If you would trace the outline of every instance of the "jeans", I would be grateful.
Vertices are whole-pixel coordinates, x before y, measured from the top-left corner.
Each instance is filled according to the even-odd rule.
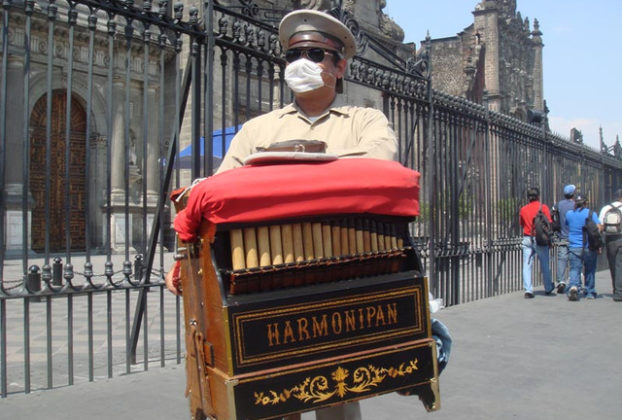
[[[613,239],[607,238],[606,246],[608,262],[612,280],[613,299],[622,299],[622,239],[620,238]]]
[[[566,242],[565,244],[561,244],[557,246],[557,282],[566,284],[566,270],[569,266],[568,245]]]
[[[452,339],[449,330],[442,322],[435,318],[431,318],[432,336],[435,340],[437,345],[437,358],[439,374],[443,371],[449,361],[452,344]]]
[[[570,274],[569,287],[576,287],[579,291],[581,288],[581,273],[584,269],[585,281],[585,286],[586,294],[588,295],[596,296],[595,283],[595,275],[598,255],[596,251],[589,250],[588,248],[569,248]]]
[[[545,288],[545,292],[550,292],[553,288],[551,277],[551,272],[549,264],[549,247],[537,245],[532,237],[524,236],[522,242],[523,266],[523,285],[526,292],[533,294],[532,275],[533,262],[536,254],[539,260]]]

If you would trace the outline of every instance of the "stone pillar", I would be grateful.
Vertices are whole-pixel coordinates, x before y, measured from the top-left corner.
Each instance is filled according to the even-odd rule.
[[[499,17],[499,12],[497,2],[488,0],[480,3],[477,10],[473,11],[474,19],[475,31],[481,35],[485,50],[485,55],[484,59],[485,67],[484,71],[485,87],[488,92],[489,108],[494,111],[500,112],[502,105],[502,96],[500,90],[500,41],[498,21]]]
[[[126,107],[130,105],[125,103],[125,82],[120,78],[113,81],[113,105],[111,151],[111,204],[112,208],[111,223],[111,247],[116,252],[122,252],[126,246],[131,246],[132,242],[132,213],[129,214],[129,220],[126,220],[125,213],[125,199],[126,195],[125,186],[126,160],[125,162],[125,132],[126,126],[125,115]],[[126,243],[125,233],[126,225],[129,226],[129,243]]]
[[[158,131],[159,123],[159,114],[157,106],[159,102],[158,95],[158,89],[154,87],[148,87],[148,103],[152,105],[149,110],[149,123],[147,137],[147,167],[144,172],[146,180],[148,206],[157,205],[159,190],[160,186],[159,179],[160,174],[159,167],[160,163],[159,159],[160,155],[160,140]]]
[[[531,34],[532,38],[534,53],[534,64],[532,73],[533,83],[533,102],[532,106],[537,110],[544,111],[543,80],[543,47],[544,45],[541,37],[542,33],[539,29],[539,24],[537,19],[534,19],[534,29]]]
[[[24,64],[22,56],[10,55],[8,59],[7,78],[7,90],[6,94],[7,100],[6,109],[6,162],[5,177],[7,201],[12,201],[15,199],[21,203],[23,179],[22,180],[23,168],[24,122],[24,108],[25,104],[24,97]]]
[[[6,91],[7,103],[5,109],[6,124],[5,165],[5,191],[0,193],[5,193],[5,213],[4,226],[7,255],[14,255],[22,251],[23,247],[30,248],[30,234],[27,239],[27,244],[23,244],[23,234],[24,230],[23,217],[23,198],[24,140],[24,109],[25,105],[24,88],[24,57],[17,55],[9,55],[6,78],[7,93]],[[31,212],[29,208],[26,224],[31,225]]]
[[[111,200],[113,206],[123,204],[125,199],[125,185],[124,181],[125,171],[125,123],[125,113],[124,100],[125,96],[124,83],[120,78],[113,82],[113,105],[111,151]]]
[[[103,135],[97,135],[92,142],[92,155],[91,174],[89,178],[92,182],[90,202],[91,213],[93,222],[93,239],[102,251],[106,243],[107,237],[106,213],[105,212],[106,206],[107,170],[107,138]],[[94,211],[99,207],[101,211]]]

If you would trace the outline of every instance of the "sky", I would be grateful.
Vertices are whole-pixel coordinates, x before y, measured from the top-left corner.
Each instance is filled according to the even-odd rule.
[[[534,18],[538,20],[544,45],[543,52],[544,98],[549,109],[549,124],[552,131],[568,139],[573,126],[582,132],[584,144],[599,150],[600,139],[599,128],[602,127],[605,144],[610,147],[614,145],[618,135],[622,139],[622,82],[620,76],[622,72],[622,0],[516,0],[517,8],[523,18],[528,17],[532,30]],[[480,0],[386,0],[387,5],[382,11],[393,19],[405,32],[404,42],[415,42],[417,50],[428,32],[433,39],[454,36],[473,23],[473,11]]]

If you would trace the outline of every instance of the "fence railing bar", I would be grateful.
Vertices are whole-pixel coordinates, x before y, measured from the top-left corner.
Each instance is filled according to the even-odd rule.
[[[145,371],[147,371],[149,367],[149,342],[148,338],[149,336],[148,332],[148,328],[143,328],[143,346],[144,350],[143,369]],[[149,306],[148,293],[144,293],[144,310],[143,316],[145,320],[148,320],[148,312]],[[146,288],[140,290],[150,291],[150,289],[146,290]]]
[[[176,296],[176,363],[179,364],[181,363],[181,324],[181,300],[179,296]]]
[[[436,139],[434,127],[435,121],[435,110],[433,97],[432,82],[430,75],[432,71],[430,59],[428,71],[428,83],[426,83],[426,96],[428,108],[428,112],[425,127],[426,135],[428,143],[426,160],[430,163],[426,176],[427,180],[428,201],[429,209],[428,231],[431,238],[436,238],[436,215],[435,213],[437,196],[436,195]],[[436,266],[436,253],[434,240],[429,240],[428,249],[429,272],[431,289],[435,295],[440,295],[440,286]],[[426,42],[426,50],[429,54],[431,48],[430,43]]]
[[[130,333],[130,289],[125,289],[125,333],[126,353],[125,357],[126,373],[127,374],[131,373],[131,365],[132,361]]]
[[[66,264],[70,264],[72,255],[71,252],[72,242],[71,231],[72,201],[70,183],[71,185],[71,162],[72,140],[72,126],[71,128],[73,82],[74,70],[74,48],[75,26],[77,19],[77,12],[73,3],[69,3],[70,9],[68,13],[69,17],[69,41],[66,96],[65,125],[65,178],[64,182],[65,204],[65,232]]]
[[[26,16],[25,24],[24,43],[23,91],[24,104],[23,115],[23,146],[22,151],[23,155],[22,160],[22,266],[25,279],[28,272],[28,248],[29,226],[28,210],[29,206],[28,199],[30,172],[29,174],[30,130],[30,79],[31,71],[30,67],[31,63],[31,39],[32,17],[34,5],[34,1],[30,0],[24,2],[24,12]]]
[[[74,385],[74,343],[73,336],[74,332],[73,323],[73,295],[67,295],[67,349],[68,371],[68,385]]]
[[[7,397],[8,387],[7,358],[7,336],[6,303],[6,299],[0,299],[0,395],[3,399]]]
[[[148,208],[147,204],[148,178],[148,144],[151,140],[149,134],[149,118],[150,114],[149,99],[149,77],[151,33],[149,28],[149,24],[146,24],[142,36],[144,48],[143,53],[143,107],[142,105],[143,121],[142,150],[142,205],[141,236],[141,242],[142,254],[145,250],[147,241],[147,220]]]
[[[0,78],[1,82],[0,89],[0,191],[6,191],[5,177],[7,132],[6,121],[8,76],[9,26],[9,15],[10,3],[4,1],[2,4],[3,9],[2,42],[2,50],[1,73]],[[4,263],[6,248],[5,240],[6,236],[4,223],[0,223],[0,293],[5,293],[3,277],[4,269]],[[0,221],[5,221],[5,195],[3,192],[0,196]],[[6,389],[6,385],[3,380],[3,392],[2,396],[5,397]],[[6,372],[3,368],[2,372],[6,377]]]
[[[130,220],[130,199],[129,194],[130,190],[129,185],[130,185],[129,160],[131,136],[130,129],[130,121],[132,116],[130,112],[131,92],[132,54],[132,43],[134,30],[133,26],[133,20],[126,17],[125,34],[125,82],[124,89],[125,93],[124,104],[124,127],[123,138],[124,142],[123,152],[124,208],[124,248],[125,260],[123,263],[125,282],[132,284],[130,277],[132,273],[130,258],[129,254],[131,245],[130,240],[130,231],[131,227]]]
[[[107,135],[106,142],[106,186],[105,201],[106,205],[105,216],[105,233],[106,265],[108,273],[113,271],[111,259],[112,254],[111,237],[112,233],[111,218],[111,197],[112,181],[111,177],[112,159],[113,116],[113,78],[114,76],[112,64],[108,69],[106,77],[106,93],[107,103],[106,110],[107,124],[106,131]],[[114,35],[116,31],[116,25],[110,15],[107,24],[107,31],[108,59],[110,63],[114,63]],[[107,282],[111,283],[110,275]]]
[[[46,109],[45,170],[44,213],[45,222],[44,243],[44,248],[46,259],[45,263],[49,265],[51,217],[50,209],[51,189],[51,167],[52,141],[51,137],[52,121],[52,108],[53,90],[52,86],[53,80],[53,65],[55,46],[55,38],[54,33],[55,29],[57,5],[53,3],[48,6],[48,13],[49,25],[48,32],[47,73],[47,88]]]
[[[87,320],[88,342],[88,377],[89,382],[94,382],[94,360],[93,325],[93,292],[87,292]]]
[[[191,160],[191,179],[196,179],[200,177],[201,161],[201,141],[200,137],[201,123],[201,83],[202,79],[201,70],[201,50],[199,40],[192,39],[190,47],[191,51],[190,55],[191,59],[192,82],[191,105],[190,114],[191,112],[190,143],[192,147]],[[204,141],[208,141],[206,136]]]
[[[91,209],[89,197],[91,190],[89,179],[91,179],[91,151],[92,129],[92,114],[94,55],[95,32],[97,23],[97,17],[92,9],[88,17],[89,40],[88,59],[87,89],[86,108],[86,114],[85,163],[85,195],[86,199],[84,205],[85,233],[85,249],[86,253],[85,270],[87,272],[91,266]]]
[[[47,389],[53,389],[53,335],[52,310],[52,296],[46,296],[46,342],[47,364]]]
[[[159,289],[160,319],[160,367],[165,367],[165,317],[164,294],[168,291],[164,286],[160,286]]]
[[[106,332],[107,354],[107,374],[108,378],[113,378],[113,365],[112,330],[112,291],[107,289],[106,296]]]
[[[164,94],[159,94],[158,123],[158,156],[163,156],[161,141],[164,139],[164,113],[165,109]],[[154,219],[158,218],[160,224],[158,229],[160,240],[160,272],[164,273],[164,219],[164,212],[160,210],[161,208],[158,202]],[[164,302],[164,294],[165,290],[161,285],[160,290],[160,302],[161,312],[160,316],[161,342],[161,366],[164,367],[165,363],[165,353],[164,336],[165,332],[164,321],[165,317]],[[164,87],[165,61],[164,47],[166,39],[162,34],[158,39],[160,50],[160,86]],[[158,186],[162,192],[164,182],[164,172],[163,163],[160,159],[158,163],[158,176],[159,181]],[[148,248],[154,244],[148,243]],[[159,198],[163,195],[160,193]],[[149,269],[147,267],[147,275]]]
[[[31,354],[30,349],[30,298],[25,298],[23,302],[23,333],[24,355],[24,392],[27,394],[31,392],[31,367],[30,358]]]
[[[214,1],[204,2],[204,20],[206,32],[209,36],[205,40],[205,62],[204,66],[205,82],[204,96],[205,100],[204,113],[204,129],[206,145],[203,161],[204,167],[204,171],[203,176],[206,177],[212,175],[214,170],[213,153],[213,142],[211,134],[213,132],[214,122],[212,116],[214,112],[214,99],[212,94],[212,90],[214,85],[214,74],[215,38],[212,34],[214,34]],[[224,146],[222,149],[224,157]]]

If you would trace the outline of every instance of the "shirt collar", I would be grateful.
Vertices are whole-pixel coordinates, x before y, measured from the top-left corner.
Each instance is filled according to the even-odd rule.
[[[348,115],[341,108],[344,104],[341,95],[337,95],[334,101],[324,113],[319,116],[320,117],[328,113],[333,113],[341,115]],[[291,114],[298,113],[304,116],[304,114],[297,104],[294,102],[285,106],[278,111],[278,117],[280,118],[286,115]]]

